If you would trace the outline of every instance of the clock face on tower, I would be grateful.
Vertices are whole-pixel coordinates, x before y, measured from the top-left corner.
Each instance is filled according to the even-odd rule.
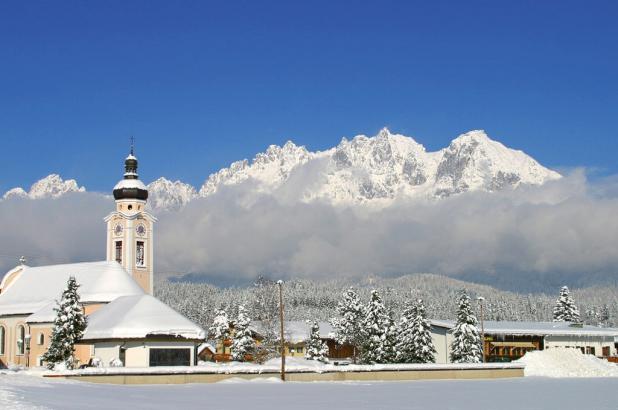
[[[146,229],[144,225],[143,224],[139,224],[136,229],[137,234],[140,236],[144,236],[146,232]]]
[[[122,234],[123,228],[121,224],[116,224],[114,228],[114,233],[116,236],[120,236]]]

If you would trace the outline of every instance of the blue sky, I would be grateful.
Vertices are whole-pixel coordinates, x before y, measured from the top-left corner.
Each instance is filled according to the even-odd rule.
[[[375,133],[383,126],[414,137],[429,149],[440,149],[461,132],[481,128],[509,146],[522,149],[550,167],[588,166],[605,175],[618,172],[618,45],[617,3],[586,1],[350,2],[324,1],[299,2],[113,1],[99,2],[5,1],[0,4],[0,191],[18,185],[26,186],[53,171],[77,180],[91,190],[109,191],[120,174],[130,135],[135,135],[142,177],[147,182],[161,175],[200,185],[208,174],[236,160],[252,156],[269,145],[291,139],[313,150],[332,147],[344,136]]]

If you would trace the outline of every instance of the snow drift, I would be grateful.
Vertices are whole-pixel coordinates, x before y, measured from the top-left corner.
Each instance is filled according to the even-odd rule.
[[[520,363],[525,365],[525,376],[554,377],[618,377],[618,366],[605,360],[597,358],[596,356],[584,354],[578,349],[570,349],[554,348],[541,351],[529,352],[523,357],[514,363]]]

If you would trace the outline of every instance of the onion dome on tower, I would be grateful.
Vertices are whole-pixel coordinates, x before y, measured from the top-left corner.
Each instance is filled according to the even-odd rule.
[[[125,169],[124,178],[116,184],[113,190],[113,195],[115,200],[130,199],[147,201],[148,193],[146,186],[138,178],[137,170],[138,166],[138,161],[133,152],[133,145],[129,155],[125,160]]]

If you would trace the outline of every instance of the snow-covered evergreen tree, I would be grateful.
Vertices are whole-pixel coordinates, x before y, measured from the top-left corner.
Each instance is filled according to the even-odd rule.
[[[608,306],[604,304],[601,308],[600,316],[599,321],[599,326],[604,327],[612,326],[611,325],[611,318]]]
[[[362,343],[363,334],[362,327],[362,322],[365,317],[364,308],[357,294],[353,288],[349,288],[344,295],[343,300],[339,302],[336,309],[339,317],[331,321],[337,343],[341,345],[348,344],[353,347],[353,359],[356,360],[357,349]]]
[[[223,309],[218,309],[212,324],[209,328],[209,336],[218,343],[219,343],[223,346],[226,339],[228,339],[230,334],[230,323],[226,311]]]
[[[252,354],[255,347],[255,342],[251,334],[251,330],[249,328],[251,321],[244,306],[240,305],[238,308],[238,315],[236,320],[234,323],[234,333],[231,350],[232,356],[232,360],[237,361],[244,361],[247,355]]]
[[[74,346],[76,342],[80,340],[87,325],[87,319],[83,312],[78,291],[79,285],[72,275],[68,280],[66,288],[63,292],[60,300],[55,308],[56,316],[50,342],[50,346],[46,353],[42,357],[43,361],[47,362],[47,367],[52,369],[57,365],[64,362],[67,368],[73,368],[74,364]]]
[[[322,362],[328,362],[328,348],[325,342],[321,340],[319,330],[319,325],[317,321],[313,321],[310,332],[310,336],[306,343],[306,349],[305,358],[309,360],[314,360]]]
[[[408,301],[405,304],[404,310],[397,326],[397,343],[396,348],[397,350],[396,361],[400,363],[413,363],[417,362],[415,355],[414,335],[412,326],[416,315],[416,304]]]
[[[416,315],[413,321],[412,329],[412,333],[414,336],[414,356],[419,363],[434,363],[436,351],[431,334],[431,324],[427,318],[425,306],[422,299],[419,299],[416,308]]]
[[[580,322],[580,315],[579,310],[575,304],[570,294],[570,292],[567,286],[563,286],[560,291],[560,295],[553,310],[553,322]]]
[[[431,363],[435,362],[435,356],[436,352],[431,335],[431,326],[426,316],[426,310],[423,302],[420,298],[416,303],[407,303],[400,322],[397,327],[397,344],[396,346],[397,354],[396,358],[397,362],[410,363]]]
[[[392,319],[377,291],[378,290],[371,290],[371,299],[365,311],[365,317],[362,322],[363,341],[362,345],[361,358],[364,363],[386,363],[393,359],[394,353],[394,347],[392,341],[392,337],[394,333],[392,330],[393,326]]]
[[[470,306],[470,298],[466,292],[462,290],[459,300],[459,307],[457,313],[457,319],[455,327],[453,331],[453,339],[451,346],[450,358],[452,363],[477,363],[481,362],[482,356],[482,345],[478,327],[477,326],[478,322]]]

